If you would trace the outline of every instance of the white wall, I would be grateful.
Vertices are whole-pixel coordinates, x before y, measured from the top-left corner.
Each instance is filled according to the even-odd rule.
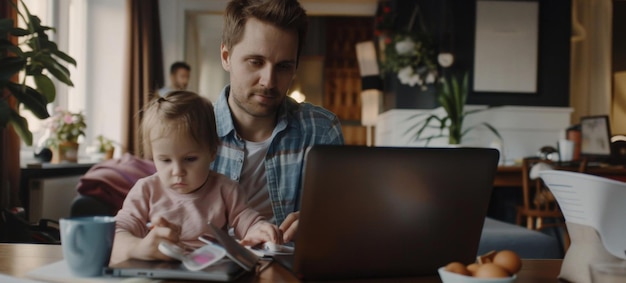
[[[501,106],[488,109],[484,106],[474,105],[468,105],[465,110],[469,111],[481,109],[486,109],[465,117],[463,130],[487,122],[499,132],[503,140],[501,141],[485,127],[477,127],[466,135],[461,143],[465,146],[486,147],[493,147],[501,150],[501,162],[508,165],[519,161],[524,157],[536,155],[540,148],[546,145],[556,147],[559,139],[565,138],[565,130],[570,124],[570,116],[573,109],[568,107]],[[439,107],[434,109],[393,109],[380,114],[376,126],[376,146],[386,146],[413,147],[426,146],[426,142],[416,142],[414,138],[418,128],[411,128],[421,124],[429,115],[434,114],[440,117],[446,116],[443,108]],[[448,146],[447,138],[439,138],[431,141],[427,146]],[[428,137],[437,134],[439,130],[427,129],[421,137]],[[438,125],[434,121],[431,125]],[[447,130],[443,133],[447,136]]]

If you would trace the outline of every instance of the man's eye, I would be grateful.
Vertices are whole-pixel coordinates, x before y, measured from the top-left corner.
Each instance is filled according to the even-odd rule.
[[[278,67],[280,70],[285,71],[291,71],[295,70],[295,64],[288,63],[286,64],[279,64]]]
[[[160,161],[164,163],[168,163],[172,160],[168,159],[161,159]]]
[[[186,156],[185,161],[190,162],[196,161],[197,159],[197,157],[187,157]]]
[[[257,67],[259,67],[263,65],[263,61],[258,59],[250,59],[249,62],[250,65]]]

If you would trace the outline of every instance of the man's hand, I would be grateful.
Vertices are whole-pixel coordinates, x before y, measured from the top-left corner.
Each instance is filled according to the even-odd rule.
[[[283,237],[283,242],[287,243],[293,241],[296,237],[299,220],[299,211],[297,211],[289,214],[280,226],[279,228],[282,233]]]
[[[240,243],[245,246],[254,246],[262,243],[269,242],[277,244],[282,244],[281,232],[276,225],[274,225],[266,221],[260,221],[251,227],[247,232],[244,238]]]

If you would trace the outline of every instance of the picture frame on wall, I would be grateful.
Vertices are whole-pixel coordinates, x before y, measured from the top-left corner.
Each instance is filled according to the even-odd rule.
[[[474,74],[473,87],[474,91],[485,92],[537,93],[539,41],[539,2],[503,1],[477,1],[476,14],[476,29],[474,63]]]

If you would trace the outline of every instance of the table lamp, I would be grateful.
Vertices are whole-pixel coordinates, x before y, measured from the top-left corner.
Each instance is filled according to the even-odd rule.
[[[372,127],[376,125],[377,119],[382,107],[382,79],[380,78],[378,64],[375,47],[373,41],[365,41],[356,44],[356,52],[361,78],[361,104],[362,108],[361,117],[361,124],[366,127],[367,139],[367,146],[372,146]]]

